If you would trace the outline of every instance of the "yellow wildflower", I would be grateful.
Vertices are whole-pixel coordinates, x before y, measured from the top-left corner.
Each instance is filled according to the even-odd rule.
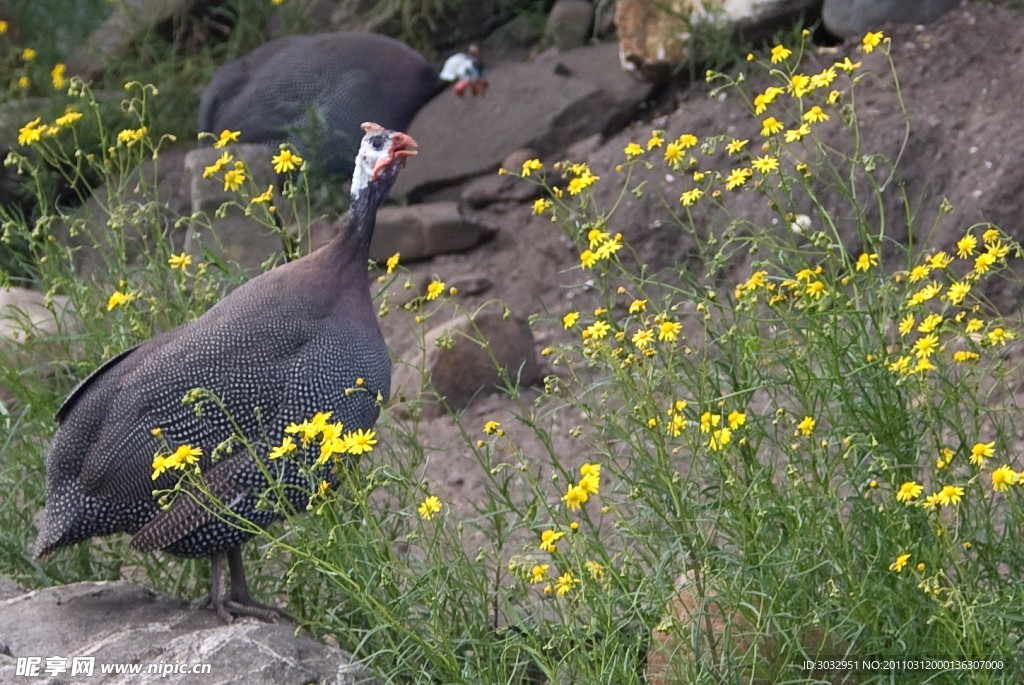
[[[532,584],[538,584],[543,582],[547,571],[551,567],[547,564],[537,564],[532,567],[529,574],[529,582]]]
[[[681,331],[681,324],[673,321],[665,320],[658,324],[658,340],[661,341],[674,342]]]
[[[654,332],[649,329],[640,329],[632,336],[631,340],[636,347],[641,350],[645,349],[653,342]]]
[[[138,129],[126,129],[119,132],[117,138],[117,143],[125,143],[128,147],[132,147],[136,143],[142,139],[146,133],[147,129],[144,125]]]
[[[565,534],[559,531],[557,532],[549,529],[544,531],[541,536],[541,542],[538,549],[549,552],[554,552],[557,541],[563,537]]]
[[[423,519],[428,521],[432,519],[435,515],[441,511],[441,503],[438,497],[431,495],[424,499],[418,508],[418,513]]]
[[[580,579],[573,577],[571,573],[567,572],[558,578],[556,585],[557,594],[560,596],[565,594],[571,591],[575,585],[579,583]]]
[[[968,322],[965,328],[965,333],[972,333],[981,330],[984,324],[982,320],[975,318],[971,318]]]
[[[267,190],[260,194],[252,198],[252,202],[257,204],[261,204],[270,202],[273,198],[273,186],[272,184],[268,186]]]
[[[971,289],[971,284],[964,281],[960,281],[952,284],[948,291],[949,298],[952,303],[958,305],[962,303]]]
[[[727,416],[727,420],[732,430],[735,430],[746,423],[746,414],[734,410]]]
[[[579,312],[568,312],[563,318],[563,325],[565,329],[568,329],[575,325],[579,317]]]
[[[896,495],[896,499],[909,505],[911,501],[917,498],[923,492],[923,487],[914,481],[908,481],[903,483]]]
[[[674,165],[680,163],[684,157],[684,148],[676,141],[668,144],[665,149],[664,156],[665,161]]]
[[[661,147],[664,143],[664,139],[658,131],[652,131],[651,136],[647,144],[647,150],[652,150],[652,149]]]
[[[66,70],[66,65],[62,63],[57,63],[51,71],[51,78],[52,84],[55,90],[61,90],[66,86],[68,81],[65,76]]]
[[[39,140],[46,125],[40,127],[40,118],[37,118],[29,122],[19,129],[18,145],[28,145]]]
[[[915,306],[934,298],[941,290],[941,286],[935,282],[926,286],[912,295],[909,301],[909,306]]]
[[[107,306],[107,310],[110,311],[116,307],[130,302],[135,298],[135,294],[129,291],[124,293],[119,291],[115,291],[108,300]]]
[[[713,451],[717,451],[721,449],[731,441],[731,430],[725,427],[714,431],[709,441],[709,448]]]
[[[522,165],[521,176],[525,178],[530,176],[533,170],[540,170],[543,166],[538,158],[526,160]]]
[[[499,431],[500,427],[500,423],[496,421],[490,420],[485,423],[482,430],[486,435],[490,435],[494,434]]]
[[[934,313],[928,316],[922,321],[917,330],[922,333],[930,333],[942,322],[943,318],[941,315]]]
[[[954,361],[958,364],[976,360],[981,357],[978,353],[970,351],[956,351],[953,356]]]
[[[873,51],[874,48],[882,42],[884,35],[882,32],[868,32],[862,40],[862,47],[865,53],[869,53]]]
[[[740,152],[748,143],[749,139],[740,140],[733,138],[726,146],[728,154],[736,154]]]
[[[539,198],[534,201],[533,208],[533,214],[536,215],[542,214],[545,211],[552,208],[554,203],[549,199],[543,198]]]
[[[372,430],[360,430],[346,434],[343,439],[344,451],[356,456],[373,451],[373,445],[377,444],[375,437],[376,433]]]
[[[904,568],[908,561],[911,555],[907,553],[898,556],[894,562],[889,566],[889,570],[899,573]]]
[[[991,345],[999,344],[1005,346],[1007,340],[1012,340],[1014,336],[1011,331],[1007,331],[1001,327],[997,327],[988,333],[988,339]]]
[[[928,265],[924,264],[916,266],[912,269],[908,277],[909,282],[914,283],[926,279],[929,275],[932,268]]]
[[[22,50],[21,56],[24,61],[27,62],[34,60],[37,54],[35,50],[29,47],[27,47]]]
[[[762,121],[762,127],[761,134],[764,138],[778,133],[784,129],[784,125],[774,117],[768,117]]]
[[[935,269],[944,269],[952,263],[953,258],[944,251],[941,251],[927,259],[928,265]]]
[[[878,257],[877,253],[862,253],[858,259],[855,267],[857,271],[867,271],[870,267],[878,265]]]
[[[433,300],[440,296],[445,291],[445,282],[441,281],[436,278],[435,277],[427,287],[426,300]]]
[[[171,255],[168,259],[168,263],[172,269],[180,269],[184,271],[192,262],[192,256],[184,252],[177,255]]]
[[[568,192],[572,195],[577,195],[600,178],[587,172],[582,175],[571,180],[568,186]]]
[[[787,130],[785,134],[785,140],[787,143],[800,141],[805,136],[810,134],[810,129],[808,124],[803,124],[796,129]]]
[[[602,339],[606,337],[611,327],[609,324],[603,321],[597,321],[586,328],[583,332],[583,337],[590,339]]]
[[[592,561],[587,561],[584,565],[590,574],[592,579],[599,582],[604,578],[604,568],[600,563]]]
[[[1002,465],[993,471],[991,478],[992,486],[994,491],[1007,491],[1009,486],[1017,483],[1019,479],[1018,474],[1011,469],[1008,465]]]
[[[794,97],[799,99],[810,90],[810,77],[802,74],[793,74],[787,87],[787,92],[790,92]]]
[[[811,86],[813,89],[826,88],[830,85],[837,76],[834,65],[811,77]]]
[[[770,172],[779,168],[779,162],[777,158],[765,155],[758,158],[754,158],[751,162],[752,166],[758,171],[763,174],[767,174]]]
[[[628,159],[632,159],[638,156],[644,152],[643,148],[639,145],[633,142],[631,142],[624,148],[624,152]]]
[[[299,155],[295,154],[283,145],[279,149],[279,154],[272,157],[272,162],[275,172],[279,174],[292,171],[300,167],[304,161]]]
[[[680,198],[680,200],[683,206],[689,206],[694,203],[704,194],[702,190],[698,188],[696,188],[683,192]]]
[[[803,115],[803,119],[807,122],[812,123],[820,123],[828,120],[829,116],[818,105],[814,105]]]
[[[836,62],[834,66],[845,71],[849,75],[855,70],[861,67],[862,63],[860,62],[853,63],[847,55],[842,62]]]
[[[82,118],[82,114],[69,106],[66,110],[65,114],[55,120],[55,124],[61,127],[70,126]]]
[[[681,148],[685,150],[693,147],[697,145],[698,141],[697,137],[691,134],[683,134],[678,138],[678,142]]]
[[[576,485],[568,483],[566,494],[562,496],[562,500],[571,511],[577,511],[585,504],[589,497],[588,491]]]
[[[224,177],[224,191],[237,191],[245,180],[246,176],[243,163],[237,160],[233,169],[226,171]]]
[[[240,135],[240,131],[232,131],[225,129],[220,134],[217,141],[214,142],[213,147],[216,149],[220,149],[233,142],[237,142]]]
[[[277,459],[294,451],[297,447],[292,438],[286,436],[282,441],[282,443],[271,450],[269,456],[270,459]]]
[[[937,493],[939,502],[944,506],[949,506],[958,504],[964,493],[964,488],[957,486],[946,485]]]
[[[797,426],[799,432],[806,436],[809,436],[816,426],[816,420],[809,416],[806,416]]]
[[[752,171],[748,168],[733,169],[726,180],[726,190],[732,190],[738,187],[742,187],[752,175]]]
[[[913,346],[913,351],[916,356],[921,359],[927,359],[938,349],[938,337],[933,333],[918,339]]]
[[[204,168],[203,178],[208,178],[212,176],[225,166],[231,162],[233,158],[229,153],[225,152],[217,159],[213,165],[208,166]]]
[[[787,59],[792,53],[792,51],[782,45],[775,45],[771,51],[771,61],[774,65],[780,63]]]
[[[973,255],[977,245],[977,241],[973,234],[968,233],[957,242],[957,253],[958,257],[965,259],[970,256]]]

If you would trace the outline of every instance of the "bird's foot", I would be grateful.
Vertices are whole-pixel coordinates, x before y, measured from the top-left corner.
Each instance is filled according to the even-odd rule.
[[[201,608],[211,608],[227,624],[232,624],[236,617],[251,616],[268,623],[275,623],[281,618],[292,620],[290,616],[280,609],[248,599],[243,600],[232,598],[216,602],[212,597],[208,596],[201,603]]]

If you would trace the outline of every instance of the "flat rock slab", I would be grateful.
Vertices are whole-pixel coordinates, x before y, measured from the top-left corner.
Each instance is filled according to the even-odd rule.
[[[456,202],[435,202],[418,204],[406,207],[385,207],[378,210],[375,229],[370,248],[370,258],[382,262],[398,252],[403,262],[417,261],[439,255],[463,251],[475,246],[490,234],[489,230],[462,217]]]
[[[0,643],[8,647],[9,655],[0,655],[0,682],[56,683],[91,682],[107,685],[147,682],[178,684],[220,683],[367,685],[376,684],[369,672],[347,653],[317,642],[305,635],[294,636],[295,626],[287,621],[269,625],[248,617],[225,626],[212,611],[160,596],[139,586],[119,582],[85,582],[33,591],[0,600]],[[41,657],[39,677],[27,677],[16,675],[19,657]],[[71,675],[73,657],[95,657],[93,676]],[[102,673],[103,665],[139,664],[143,675]],[[208,673],[162,673],[170,666],[177,664],[190,666],[209,665]],[[47,659],[54,656],[67,658],[67,672],[46,673]],[[161,670],[149,671],[150,666]]]
[[[960,4],[960,0],[917,0],[911,3],[904,0],[825,0],[822,15],[825,26],[831,33],[843,37],[862,37],[866,32],[879,29],[888,23],[928,24],[934,21],[950,10]]]
[[[417,141],[420,155],[409,162],[392,190],[392,197],[416,196],[497,169],[506,156],[520,148],[532,148],[542,155],[553,153],[576,141],[596,133],[603,133],[623,120],[623,110],[630,112],[650,93],[649,85],[637,84],[617,66],[617,46],[611,44],[583,48],[529,63],[501,63],[488,72],[490,87],[483,97],[460,99],[447,90],[419,110],[408,131]],[[595,69],[582,68],[591,63],[609,66]]]

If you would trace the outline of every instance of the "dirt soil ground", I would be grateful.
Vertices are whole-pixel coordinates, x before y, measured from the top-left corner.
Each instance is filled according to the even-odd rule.
[[[885,234],[898,243],[928,239],[929,247],[955,251],[955,243],[971,225],[990,220],[1019,241],[1024,241],[1024,121],[1020,110],[1024,81],[1024,14],[1002,6],[972,4],[959,7],[929,27],[888,27],[902,95],[910,116],[910,133],[899,166],[900,178],[917,217],[910,228],[900,185],[891,185],[884,199]],[[458,299],[470,309],[489,298],[501,298],[517,313],[542,315],[533,328],[537,349],[568,338],[558,322],[565,312],[595,307],[595,294],[583,285],[589,275],[579,270],[578,251],[546,217],[532,217],[530,204],[497,204],[475,213],[474,218],[498,229],[495,238],[467,253],[445,256],[411,266],[412,280],[424,283],[435,274],[449,281],[468,275],[485,275],[495,284],[486,294]],[[748,104],[731,93],[711,98],[708,84],[693,85],[673,114],[637,123],[602,144],[584,160],[606,182],[597,186],[598,200],[608,206],[620,187],[614,167],[623,161],[622,149],[631,141],[646,142],[653,128],[667,130],[669,140],[688,132],[702,139],[722,133],[759,144],[759,123],[747,112]],[[666,174],[666,167],[659,163],[639,175],[649,182],[643,198],[630,197],[611,225],[654,267],[696,266],[693,241],[674,226],[658,195],[679,211],[678,195],[688,188],[689,176]],[[864,149],[897,158],[907,132],[884,54],[864,55],[854,42],[808,54],[802,73],[814,73],[848,56],[878,77],[865,77],[857,90],[856,110],[864,132]],[[472,503],[481,499],[484,479],[450,416],[424,421],[419,434],[431,457],[425,472],[456,517],[473,518]],[[514,421],[515,407],[509,399],[496,393],[480,398],[465,412],[464,423],[473,434],[488,420],[498,420],[538,465],[549,460],[531,431]],[[568,432],[583,419],[567,411],[549,418],[555,449],[575,466],[589,459]],[[729,208],[751,221],[787,230],[755,191],[728,194]],[[389,345],[398,353],[409,346],[408,317],[399,312],[382,322]],[[1021,290],[1002,284],[986,293],[1002,311],[1020,318]],[[716,277],[722,284],[747,278],[750,256],[735,259]],[[824,204],[839,215],[842,237],[856,254],[860,249],[855,231],[832,197]],[[721,147],[715,156],[700,156],[700,169],[727,172],[736,165]],[[770,84],[762,72],[743,64],[750,96]],[[849,147],[837,120],[823,128],[826,142],[842,149]],[[887,269],[901,268],[894,248],[882,254]],[[939,201],[946,197],[955,209],[936,223]],[[874,227],[882,222],[877,208],[865,208]],[[841,73],[835,87],[849,91],[849,82]],[[691,330],[697,319],[683,315],[684,325]],[[531,407],[536,390],[527,393],[523,403]],[[466,545],[487,544],[483,534]],[[796,205],[790,209],[810,213],[809,207]]]

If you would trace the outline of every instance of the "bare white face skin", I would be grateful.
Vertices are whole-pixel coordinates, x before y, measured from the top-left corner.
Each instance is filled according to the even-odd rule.
[[[465,53],[458,53],[450,57],[445,63],[442,70],[439,75],[441,79],[450,82],[454,82],[462,80],[472,80],[481,76],[473,58]]]
[[[367,187],[374,177],[376,170],[391,161],[393,157],[391,151],[393,140],[389,132],[382,128],[378,130],[372,130],[366,133],[362,139],[359,151],[356,157],[354,171],[351,182],[351,195],[353,199],[357,198]]]

